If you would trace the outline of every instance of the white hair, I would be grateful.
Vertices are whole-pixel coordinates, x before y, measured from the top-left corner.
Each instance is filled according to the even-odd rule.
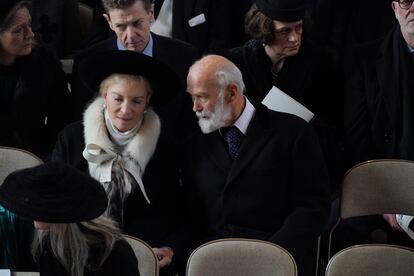
[[[232,83],[236,85],[240,94],[243,94],[245,90],[245,85],[243,81],[242,73],[241,72],[237,67],[237,66],[230,62],[228,64],[215,72],[215,79],[220,89],[220,90],[224,90],[228,85],[232,84]]]

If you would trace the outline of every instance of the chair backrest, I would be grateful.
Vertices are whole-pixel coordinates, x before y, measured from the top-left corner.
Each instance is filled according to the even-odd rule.
[[[359,164],[350,169],[345,175],[343,181],[341,201],[341,218],[347,218],[359,216],[393,213],[409,215],[414,215],[414,161],[390,159],[381,159],[364,162]]]
[[[394,245],[374,244],[370,244],[368,245],[359,245],[346,248],[334,255],[328,263],[325,276],[347,276],[364,275],[387,276],[405,276],[414,275],[414,250],[409,248]]]
[[[27,151],[20,149],[8,147],[0,147],[0,186],[6,177],[15,170],[27,168],[35,166],[42,164],[42,160],[33,154]]]
[[[122,235],[132,248],[137,258],[138,262],[138,268],[141,276],[159,276],[159,267],[158,260],[151,247],[144,241],[132,236],[126,235]]]
[[[186,275],[189,276],[283,276],[292,276],[297,275],[297,267],[294,259],[286,250],[279,246],[270,242],[248,239],[222,239],[209,242],[202,245],[193,251],[187,263]]]
[[[11,272],[11,275],[14,276],[40,276],[40,273],[38,272]]]

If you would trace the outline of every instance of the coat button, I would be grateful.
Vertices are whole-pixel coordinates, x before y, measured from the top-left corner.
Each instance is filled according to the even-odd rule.
[[[391,140],[390,136],[387,132],[385,135],[384,133],[384,141],[387,143],[389,143]]]

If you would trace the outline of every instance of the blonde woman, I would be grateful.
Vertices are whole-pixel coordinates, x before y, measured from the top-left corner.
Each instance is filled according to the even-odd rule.
[[[177,252],[180,239],[177,230],[182,216],[179,179],[178,158],[175,145],[171,141],[152,106],[165,104],[175,97],[179,87],[179,79],[169,68],[152,58],[132,51],[110,51],[96,54],[84,60],[79,66],[79,71],[87,87],[98,95],[85,110],[83,120],[68,125],[60,134],[51,160],[69,164],[89,174],[100,182],[105,189],[109,199],[107,214],[118,222],[123,232],[142,239],[152,246],[160,261],[162,272],[171,269],[170,263]]]
[[[9,175],[0,187],[0,203],[10,211],[34,221],[35,233],[32,250],[37,269],[42,276],[53,275],[83,276],[100,275],[139,275],[137,261],[133,252],[127,242],[123,240],[120,231],[112,220],[102,215],[107,206],[107,198],[104,189],[97,181],[67,165],[55,163],[47,163],[36,167],[22,170]]]

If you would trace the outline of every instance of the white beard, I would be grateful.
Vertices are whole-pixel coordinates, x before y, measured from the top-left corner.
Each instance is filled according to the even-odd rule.
[[[221,92],[218,97],[217,102],[214,108],[214,111],[210,111],[204,110],[200,112],[196,112],[196,116],[198,117],[198,123],[201,129],[204,134],[210,133],[221,128],[226,126],[227,124],[226,122],[230,119],[231,115],[231,109],[224,104],[224,93]]]

